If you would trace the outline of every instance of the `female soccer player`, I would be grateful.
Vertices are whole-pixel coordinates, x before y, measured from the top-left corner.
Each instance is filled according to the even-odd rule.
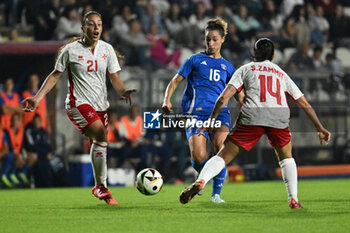
[[[287,104],[286,95],[290,96],[295,100],[296,104],[304,110],[316,128],[321,145],[324,140],[328,144],[331,134],[330,132],[326,130],[320,122],[314,110],[303,95],[303,94],[286,73],[278,66],[271,62],[274,54],[274,45],[269,39],[265,38],[258,39],[254,46],[254,55],[255,61],[247,64],[239,68],[232,77],[228,85],[220,96],[216,102],[212,113],[210,119],[215,120],[228,101],[235,93],[245,89],[245,100],[240,112],[240,116],[235,126],[232,131],[227,137],[222,147],[216,156],[212,157],[205,165],[196,182],[186,189],[180,195],[180,202],[184,204],[190,201],[205,185],[209,180],[217,175],[237,154],[243,150],[249,150],[253,147],[263,134],[267,134],[270,144],[274,147],[282,172],[283,179],[287,188],[289,205],[291,209],[303,208],[298,201],[297,192],[297,173],[296,164],[292,156],[292,148],[290,131],[288,127],[290,111]],[[201,128],[197,131],[207,131],[208,129]]]
[[[182,99],[182,113],[196,116],[196,120],[204,121],[208,119],[212,110],[216,100],[224,89],[230,78],[235,71],[234,67],[220,55],[220,51],[227,32],[227,24],[224,20],[216,18],[208,20],[205,32],[206,51],[203,53],[196,54],[187,59],[170,82],[166,90],[162,108],[164,112],[168,114],[173,112],[170,100],[175,90],[182,80],[187,79],[187,86]],[[189,144],[191,155],[191,163],[195,170],[199,173],[203,167],[207,160],[206,144],[209,136],[208,131],[203,134],[196,133],[197,127],[187,127],[186,134]],[[214,153],[220,149],[229,131],[230,123],[230,115],[228,107],[226,105],[224,109],[217,118],[221,123],[221,127],[216,129],[214,133],[210,135],[213,146]],[[210,202],[221,203],[225,202],[220,196],[221,189],[224,181],[226,170],[225,166],[220,173],[213,179],[213,190]]]
[[[59,55],[54,69],[49,75],[40,89],[34,97],[24,99],[22,104],[26,104],[25,111],[34,111],[40,101],[55,85],[63,72],[67,69],[69,77],[69,89],[66,100],[66,111],[69,118],[76,127],[89,138],[92,143],[90,151],[95,180],[95,186],[92,190],[93,195],[109,204],[118,204],[113,198],[112,194],[106,187],[107,170],[106,163],[107,136],[106,129],[108,124],[107,113],[107,109],[109,105],[107,98],[107,90],[105,82],[107,72],[113,87],[120,94],[122,99],[131,104],[131,93],[136,90],[125,90],[124,86],[117,73],[120,69],[116,54],[112,46],[100,39],[102,31],[102,17],[98,12],[90,11],[83,16],[82,27],[83,35],[79,38],[74,40],[63,47]]]

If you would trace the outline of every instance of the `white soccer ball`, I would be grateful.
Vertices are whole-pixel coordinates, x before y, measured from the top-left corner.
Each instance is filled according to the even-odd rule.
[[[152,168],[145,168],[138,173],[136,179],[136,187],[142,194],[147,195],[152,195],[156,194],[161,190],[163,183],[162,175],[156,170]]]

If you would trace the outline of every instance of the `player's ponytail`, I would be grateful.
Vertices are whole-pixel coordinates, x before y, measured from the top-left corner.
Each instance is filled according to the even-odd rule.
[[[58,49],[58,57],[59,55],[62,51],[65,46],[71,43],[81,39],[81,35],[80,37],[74,37],[72,38],[66,43]]]
[[[227,35],[227,22],[220,18],[212,18],[214,19],[210,19],[207,21],[207,25],[205,30],[208,31],[216,30],[219,31],[220,35],[223,37]]]

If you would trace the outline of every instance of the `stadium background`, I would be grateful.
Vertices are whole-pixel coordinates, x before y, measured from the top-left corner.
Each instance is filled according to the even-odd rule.
[[[92,9],[102,13],[104,25],[103,39],[114,45],[125,57],[120,75],[127,87],[138,89],[138,93],[133,96],[133,102],[140,107],[140,115],[145,110],[161,108],[165,87],[176,72],[178,66],[193,53],[203,51],[203,24],[209,17],[220,16],[229,22],[231,28],[223,49],[223,56],[234,64],[235,68],[251,60],[249,49],[256,38],[266,36],[272,39],[277,45],[275,62],[285,69],[305,94],[319,115],[322,122],[332,132],[333,138],[328,146],[319,146],[316,134],[306,115],[291,104],[292,113],[291,126],[294,148],[293,154],[299,166],[310,165],[330,165],[350,163],[350,152],[349,131],[350,97],[349,92],[350,48],[350,1],[324,1],[320,0],[308,1],[221,1],[207,0],[167,1],[163,0],[145,1],[119,1],[107,0],[103,1],[45,0],[21,1],[1,0],[0,5],[0,68],[1,86],[6,77],[15,79],[15,91],[21,93],[26,87],[28,76],[33,73],[38,73],[42,82],[54,65],[57,49],[72,37],[80,34],[80,21],[82,13]],[[85,139],[69,122],[64,109],[64,101],[67,91],[67,76],[65,73],[56,88],[48,94],[48,111],[51,121],[52,132],[50,137],[57,156],[63,159],[67,169],[72,169],[71,162],[79,160],[86,151]],[[276,179],[275,169],[278,165],[273,151],[264,137],[252,151],[241,154],[231,165],[239,165],[243,170],[246,180],[267,179]],[[109,91],[110,111],[118,113],[119,118],[128,113],[128,106],[121,101],[108,82]],[[168,12],[176,2],[180,8],[180,18],[172,20]],[[173,158],[171,182],[186,178],[176,176],[177,162]],[[182,92],[180,87],[173,99],[173,106],[180,106]],[[233,100],[230,105],[233,122],[237,114],[239,107]],[[184,137],[181,146],[185,148],[186,167],[189,166],[189,156]],[[127,20],[121,16],[126,4],[130,8],[130,13]],[[158,35],[149,36],[149,32],[152,24],[157,25]],[[344,172],[337,173],[338,176],[349,176],[349,170],[343,165]],[[242,20],[242,6],[248,11],[248,17]],[[154,48],[155,43],[150,40],[154,40],[165,45]],[[156,161],[150,161],[151,166],[162,166]],[[324,16],[317,15],[319,8],[323,8]],[[196,17],[196,11],[203,11],[203,15]],[[176,55],[180,55],[178,60],[168,60]],[[320,177],[333,174],[319,173]],[[321,49],[320,55],[314,55]],[[121,167],[117,162],[114,167]]]

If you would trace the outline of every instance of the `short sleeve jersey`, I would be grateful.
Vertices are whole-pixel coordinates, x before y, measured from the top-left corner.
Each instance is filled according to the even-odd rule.
[[[183,76],[187,81],[187,85],[183,95],[182,104],[182,114],[191,114],[203,116],[210,115],[218,97],[224,89],[230,78],[234,74],[235,70],[232,64],[223,58],[213,58],[203,53],[199,53],[191,56],[190,58],[186,60],[177,73]],[[226,105],[223,110],[228,112],[228,108]]]
[[[286,95],[291,96],[295,101],[304,95],[287,74],[277,65],[267,60],[261,62],[251,62],[239,68],[232,77],[228,85],[233,85],[238,91],[245,90],[245,101],[242,107],[239,119],[239,123],[243,125],[254,125],[278,128],[285,128],[289,125],[290,111],[287,102]]]
[[[120,70],[120,66],[117,57],[113,48],[111,45],[101,40],[98,41],[94,50],[87,46],[80,40],[79,40],[66,45],[62,50],[58,57],[55,67],[56,71],[64,72],[67,68],[69,81],[68,86],[69,87],[66,102],[66,107],[76,107],[82,104],[89,104],[97,111],[104,111],[109,107],[109,103],[107,99],[106,73],[112,74]]]

